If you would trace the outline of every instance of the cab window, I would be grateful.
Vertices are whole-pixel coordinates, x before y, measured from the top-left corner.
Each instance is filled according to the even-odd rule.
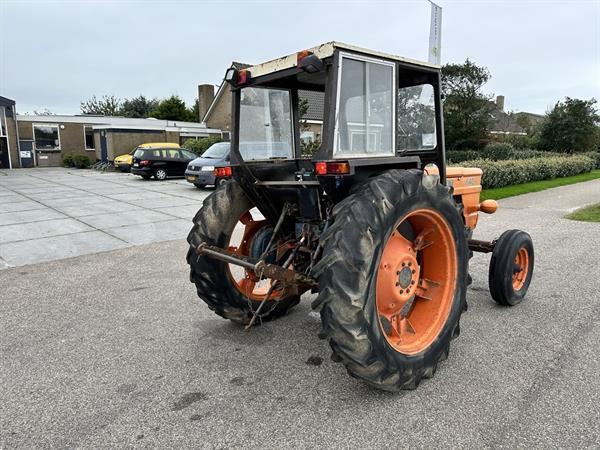
[[[395,126],[394,115],[395,93],[395,64],[391,62],[341,54],[341,72],[338,93],[334,148],[334,157],[389,156],[395,154]]]
[[[434,87],[430,84],[415,85],[417,86],[402,87],[398,89],[397,108],[398,111],[397,130],[398,151],[423,150],[433,150],[436,146],[436,125]]]

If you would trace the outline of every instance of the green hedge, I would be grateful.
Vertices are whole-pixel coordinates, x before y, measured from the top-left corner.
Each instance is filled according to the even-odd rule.
[[[582,154],[591,158],[595,161],[595,168],[600,168],[600,151],[596,152],[590,152],[584,153]]]
[[[78,154],[73,156],[73,160],[74,166],[81,169],[86,168],[88,168],[91,164],[91,159],[88,157],[90,156]]]
[[[200,156],[205,151],[211,146],[216,143],[224,141],[221,137],[205,137],[207,138],[193,139],[189,139],[184,142],[183,147],[195,153]]]
[[[495,188],[541,180],[570,176],[588,172],[594,169],[596,162],[588,156],[582,155],[572,156],[554,156],[543,158],[532,158],[520,160],[510,160],[496,161],[481,159],[461,162],[461,166],[468,167],[477,167],[483,169],[483,176],[482,185],[484,189]]]
[[[542,158],[554,156],[564,156],[564,154],[528,149],[514,149],[509,144],[491,144],[479,151],[471,150],[447,151],[447,159],[449,163],[456,164],[471,160],[482,159],[486,159],[494,161],[508,160],[510,159],[519,160],[537,158]],[[498,148],[498,146],[503,146],[504,148]],[[507,145],[511,148],[504,147]]]

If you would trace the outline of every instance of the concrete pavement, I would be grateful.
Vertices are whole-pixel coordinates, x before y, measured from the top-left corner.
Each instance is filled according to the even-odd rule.
[[[492,301],[487,290],[488,255],[475,255],[470,269],[474,280],[468,294],[469,308],[461,322],[461,336],[453,342],[449,359],[441,365],[433,379],[424,381],[417,390],[393,394],[376,391],[347,376],[341,365],[331,362],[326,342],[318,340],[319,320],[309,312],[310,295],[286,317],[248,332],[214,315],[195,295],[185,261],[186,243],[180,239],[0,271],[0,448],[63,447],[100,448],[118,447],[385,448],[391,447],[514,448],[598,448],[600,444],[600,360],[597,353],[600,346],[600,224],[567,221],[563,215],[577,206],[600,201],[600,180],[503,200],[496,215],[482,217],[475,237],[491,239],[510,227],[530,231],[536,250],[536,270],[527,300],[515,308],[501,308]]]
[[[203,200],[211,191],[200,191],[184,180],[169,180],[160,182],[118,172],[103,173],[87,170],[49,168],[8,170],[0,171],[0,269],[12,266],[18,266],[117,249],[135,245],[185,238],[190,229],[189,220],[201,206]]]

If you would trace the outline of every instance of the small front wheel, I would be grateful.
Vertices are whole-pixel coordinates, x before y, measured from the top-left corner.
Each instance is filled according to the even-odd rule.
[[[495,244],[489,268],[489,287],[491,295],[496,302],[505,306],[513,306],[521,302],[525,296],[531,281],[534,267],[534,253],[532,240],[529,234],[520,230],[508,230],[502,234]]]

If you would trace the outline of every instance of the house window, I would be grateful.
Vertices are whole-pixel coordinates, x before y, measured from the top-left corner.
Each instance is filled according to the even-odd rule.
[[[60,150],[59,126],[55,124],[50,125],[46,124],[33,124],[34,144],[36,150]]]
[[[337,117],[335,135],[334,153],[336,157],[351,156],[388,156],[395,154],[394,143],[395,125],[394,121],[395,93],[395,67],[394,63],[351,55],[342,55],[341,60],[337,105]]]
[[[398,108],[397,138],[399,151],[416,150],[433,150],[436,146],[436,124],[434,88],[429,83],[420,85],[400,88],[398,91],[398,98],[397,102]]]
[[[7,136],[6,115],[7,117],[5,107],[0,107],[0,136]]]
[[[85,149],[88,150],[95,150],[94,139],[94,135],[92,126],[84,126],[84,131]]]

